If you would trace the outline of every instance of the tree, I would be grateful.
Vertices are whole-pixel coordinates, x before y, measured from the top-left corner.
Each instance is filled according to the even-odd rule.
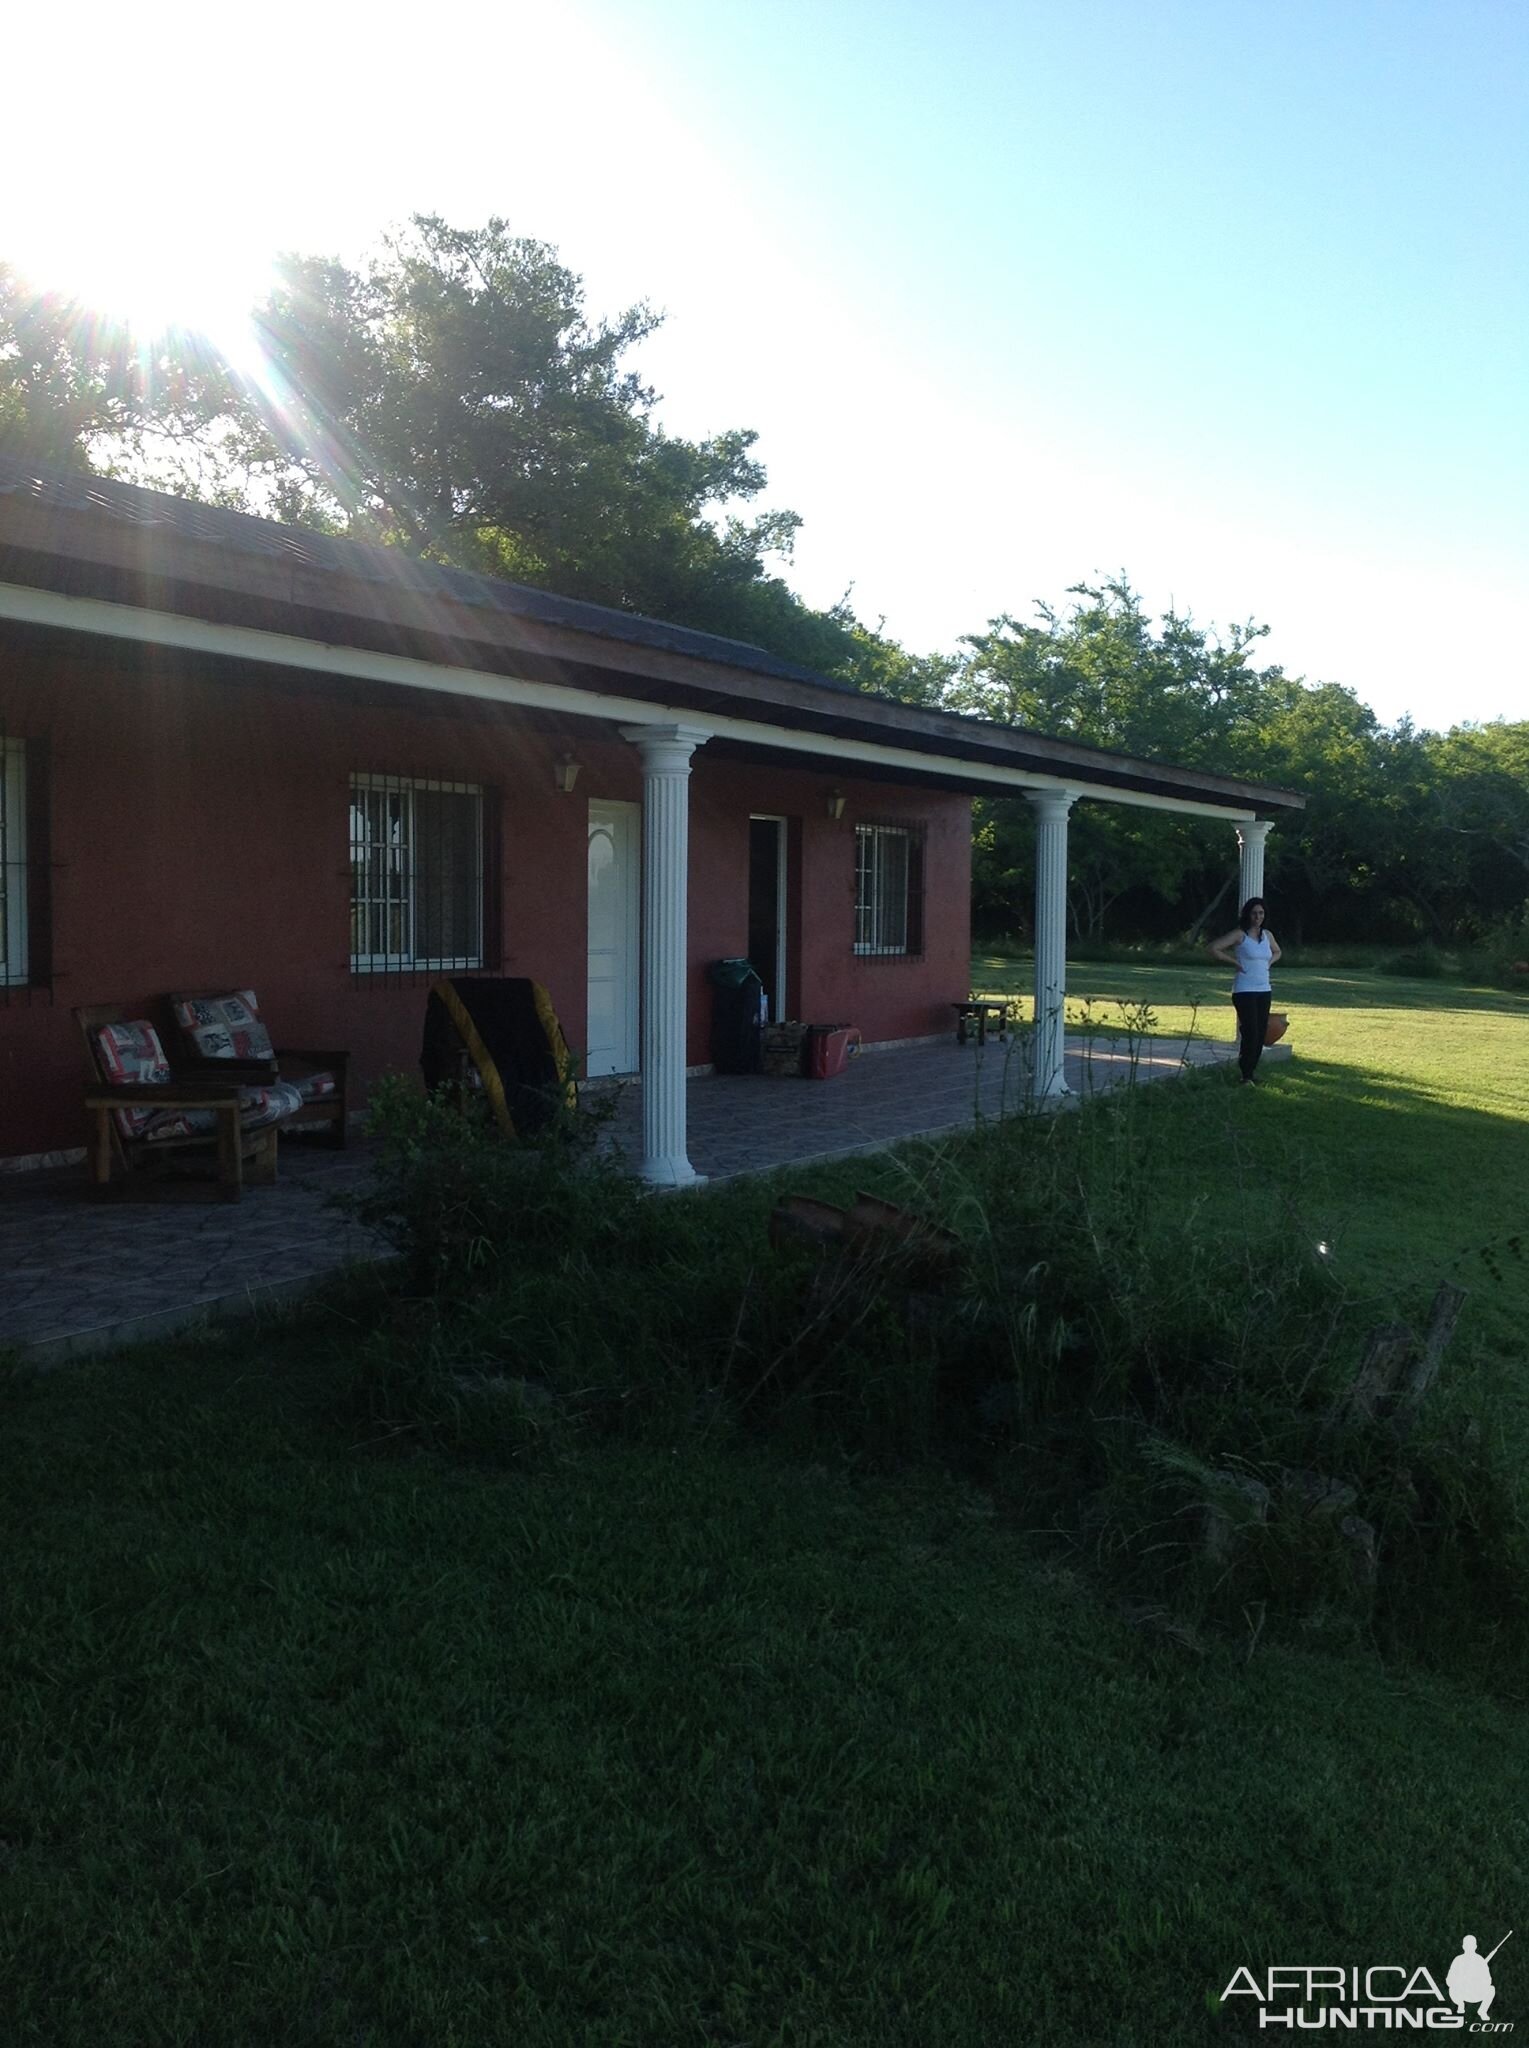
[[[1251,624],[1233,627],[1225,642],[1197,626],[1190,615],[1168,609],[1157,630],[1124,573],[1103,585],[1073,585],[1074,607],[1064,617],[1045,605],[1037,606],[1039,625],[1025,626],[1006,615],[991,621],[987,633],[967,637],[968,658],[948,697],[951,707],[1112,750],[1199,765],[1223,764],[1240,731],[1255,718],[1268,675],[1253,668],[1248,652],[1269,629]]]
[[[1250,624],[1234,628],[1224,642],[1172,608],[1156,627],[1124,574],[1102,585],[1074,585],[1070,613],[1037,606],[1038,624],[1026,625],[1005,614],[965,642],[968,652],[945,697],[950,708],[1134,756],[1237,772],[1238,761],[1255,751],[1260,707],[1285,682],[1280,669],[1254,669],[1249,652],[1268,629]],[[1091,804],[1076,810],[1069,842],[1069,903],[1072,923],[1079,936],[1099,936],[1112,907],[1132,891],[1148,890],[1163,903],[1176,903],[1207,866],[1226,866],[1210,850],[1205,828],[1169,814]],[[1030,823],[1022,800],[980,800],[975,851],[976,915],[991,928],[1011,929],[1031,874]]]
[[[1432,838],[1441,842],[1439,859],[1455,897],[1450,906],[1455,927],[1477,931],[1520,916],[1529,897],[1529,722],[1497,721],[1454,728],[1445,735],[1425,734],[1421,743],[1433,776],[1424,815]]]
[[[741,516],[766,483],[750,431],[733,429],[696,442],[665,433],[652,416],[658,398],[626,361],[659,322],[644,304],[599,322],[586,314],[582,282],[546,244],[511,235],[502,219],[466,231],[421,214],[358,271],[329,258],[289,257],[258,319],[259,369],[195,382],[196,431],[183,445],[148,455],[136,447],[121,455],[143,479],[442,561],[762,644],[808,665],[840,667],[853,653],[849,622],[805,606],[767,564],[789,558],[799,518],[788,510]]]
[[[1241,763],[1243,773],[1304,793],[1306,809],[1281,820],[1269,840],[1269,878],[1281,897],[1280,927],[1298,941],[1313,918],[1324,917],[1331,935],[1360,936],[1386,919],[1392,898],[1398,846],[1395,809],[1384,733],[1373,712],[1348,689],[1332,684],[1310,685],[1282,677],[1280,687],[1270,687],[1253,743]]]
[[[67,468],[91,469],[96,452],[110,447],[129,460],[140,457],[149,439],[168,444],[201,431],[206,389],[222,380],[220,366],[201,348],[180,336],[148,346],[121,327],[58,295],[39,292],[12,266],[0,261],[0,454]]]
[[[896,642],[856,621],[845,597],[833,613],[849,631],[851,646],[838,671],[861,690],[925,709],[949,708],[949,688],[961,665],[957,657],[940,655],[914,656]]]

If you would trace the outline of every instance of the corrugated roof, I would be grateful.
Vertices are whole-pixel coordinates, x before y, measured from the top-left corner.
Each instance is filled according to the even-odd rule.
[[[214,546],[356,580],[446,596],[456,602],[579,630],[634,645],[655,647],[790,680],[857,694],[853,685],[789,663],[757,646],[609,607],[566,598],[525,585],[420,560],[400,550],[282,525],[266,518],[209,505],[86,472],[67,471],[0,455],[0,494],[27,496],[41,506],[103,515],[122,522]]]

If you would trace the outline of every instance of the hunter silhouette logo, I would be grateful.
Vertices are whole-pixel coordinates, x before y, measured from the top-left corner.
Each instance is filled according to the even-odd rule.
[[[1463,1937],[1461,1951],[1450,1965],[1446,1980],[1448,1994],[1462,2014],[1468,2004],[1477,2004],[1479,2020],[1486,2020],[1495,1996],[1495,1988],[1489,1967],[1492,1959],[1511,1935],[1511,1930],[1485,1958],[1478,1954],[1476,1936],[1468,1934]]]
[[[1259,2029],[1280,2027],[1303,2031],[1353,2031],[1361,2028],[1418,2031],[1464,2031],[1476,2034],[1501,2034],[1513,2031],[1514,2022],[1489,2018],[1496,1992],[1490,1964],[1513,1934],[1511,1928],[1486,1955],[1480,1953],[1476,1936],[1465,1934],[1441,1986],[1427,1967],[1384,1964],[1367,1966],[1278,1966],[1267,1969],[1261,1979],[1245,1966],[1239,1968],[1221,1995],[1222,2005],[1239,1996],[1256,1999]]]

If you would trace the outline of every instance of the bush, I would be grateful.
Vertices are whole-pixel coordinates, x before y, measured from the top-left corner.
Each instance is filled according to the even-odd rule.
[[[403,1076],[386,1076],[373,1091],[367,1117],[367,1134],[378,1141],[373,1176],[362,1194],[340,1198],[344,1206],[393,1247],[403,1261],[409,1290],[434,1294],[486,1285],[538,1255],[615,1239],[641,1195],[613,1148],[602,1143],[615,1103],[607,1097],[595,1111],[558,1106],[543,1130],[521,1143],[505,1139],[485,1102],[473,1095],[427,1095]]]
[[[1529,905],[1518,916],[1506,918],[1480,930],[1460,955],[1460,972],[1464,978],[1489,985],[1503,986],[1529,993]]]
[[[1183,939],[1125,942],[1096,937],[1069,939],[1068,956],[1071,961],[1101,964],[1177,965],[1204,968],[1208,959],[1207,946]]]
[[[1444,979],[1448,972],[1448,964],[1443,954],[1432,944],[1425,942],[1398,952],[1383,956],[1376,962],[1376,970],[1389,976],[1417,979]]]

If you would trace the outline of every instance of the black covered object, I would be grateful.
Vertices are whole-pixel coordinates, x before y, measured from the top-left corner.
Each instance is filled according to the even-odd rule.
[[[762,1065],[762,1032],[765,1019],[765,996],[762,981],[747,959],[731,958],[714,962],[708,972],[712,986],[711,1059],[715,1072],[731,1074],[759,1072]]]
[[[511,1137],[531,1134],[548,1124],[560,1106],[574,1107],[577,1099],[570,1056],[546,989],[529,979],[517,977],[446,978],[433,985],[427,1004],[421,1064],[427,1090],[462,1082],[483,1091],[502,1129]]]

